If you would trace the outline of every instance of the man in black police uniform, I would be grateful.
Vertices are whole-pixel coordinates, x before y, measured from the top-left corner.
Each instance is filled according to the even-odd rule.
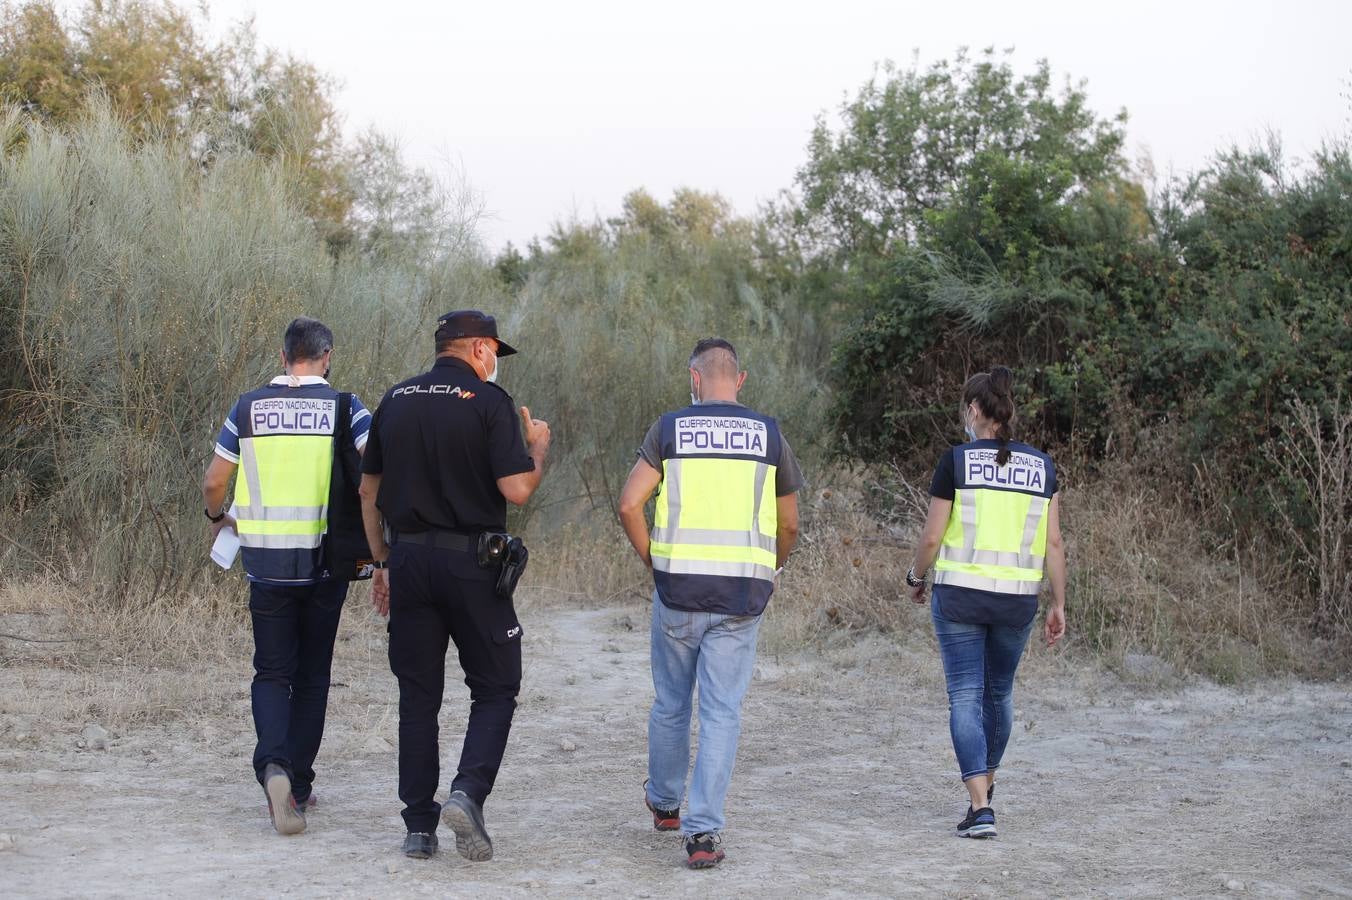
[[[436,829],[439,816],[455,831],[458,851],[469,860],[491,860],[492,845],[483,823],[482,806],[493,786],[504,753],[521,679],[521,629],[511,600],[497,597],[498,567],[480,567],[480,535],[505,532],[507,502],[522,506],[538,487],[550,440],[549,426],[520,407],[521,426],[510,395],[495,385],[499,358],[517,352],[499,339],[494,318],[477,311],[454,311],[438,320],[435,367],[395,386],[384,396],[373,419],[362,467],[363,518],[376,566],[372,600],[379,614],[389,614],[389,658],[399,684],[399,794],[408,833],[402,849],[410,857],[427,858],[437,850]],[[448,641],[454,641],[470,692],[471,707],[458,770],[444,807],[433,801],[439,778],[438,713],[442,701]],[[381,519],[392,536],[387,545]]]

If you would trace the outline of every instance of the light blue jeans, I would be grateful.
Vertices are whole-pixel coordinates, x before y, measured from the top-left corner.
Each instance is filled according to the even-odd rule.
[[[1014,713],[1012,694],[1015,674],[1032,629],[1032,621],[1020,628],[1001,625],[954,623],[940,616],[937,601],[931,600],[932,618],[946,679],[949,702],[951,737],[963,781],[992,772],[999,766],[1010,736]]]
[[[721,831],[724,826],[724,803],[732,772],[740,732],[741,704],[753,674],[760,616],[741,617],[668,609],[654,593],[651,635],[651,664],[655,695],[649,723],[649,780],[646,797],[655,808],[678,809],[686,792],[686,777],[690,762],[690,731],[693,687],[699,685],[699,743],[689,791],[688,809],[681,821],[684,835]]]

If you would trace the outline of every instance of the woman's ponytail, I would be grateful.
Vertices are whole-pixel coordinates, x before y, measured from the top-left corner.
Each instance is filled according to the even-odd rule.
[[[964,388],[964,406],[975,401],[985,416],[996,424],[995,436],[1000,444],[995,463],[1000,466],[1006,465],[1010,457],[1009,443],[1013,439],[1012,424],[1014,409],[1012,393],[1013,373],[1008,367],[994,366],[989,373],[980,373],[969,378]]]
[[[997,422],[996,437],[1000,444],[996,460],[997,466],[1004,466],[1008,461],[1011,454],[1008,445],[1012,438],[1011,424],[1014,410],[1012,394],[1013,372],[1005,366],[996,366],[991,369],[989,381],[991,392],[994,396],[995,402],[991,417]]]

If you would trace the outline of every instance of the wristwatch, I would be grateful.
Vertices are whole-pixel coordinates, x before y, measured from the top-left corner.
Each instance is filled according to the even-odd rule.
[[[388,569],[388,560],[373,560],[371,564],[373,569],[379,569],[381,570]]]
[[[909,587],[916,587],[923,586],[926,582],[926,578],[916,576],[913,566],[907,570],[905,577],[906,583]]]
[[[226,517],[226,512],[224,508],[222,510],[218,515],[214,516],[210,513],[209,509],[204,508],[204,514],[209,521],[214,524],[218,523]]]

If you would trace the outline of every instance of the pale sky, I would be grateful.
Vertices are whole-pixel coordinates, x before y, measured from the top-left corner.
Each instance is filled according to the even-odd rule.
[[[1050,60],[1056,78],[1086,79],[1090,102],[1102,115],[1128,108],[1128,156],[1149,152],[1159,173],[1192,171],[1229,143],[1249,144],[1270,128],[1281,132],[1289,157],[1307,159],[1323,139],[1352,131],[1352,4],[1344,0],[1265,2],[1012,2],[707,2],[426,2],[406,0],[207,0],[214,29],[254,15],[260,42],[304,58],[341,81],[337,101],[349,134],[372,125],[398,138],[410,160],[446,176],[459,170],[481,197],[488,214],[479,230],[491,251],[509,240],[520,246],[561,218],[614,215],[625,192],[643,186],[662,200],[680,185],[722,193],[744,214],[792,183],[817,113],[833,111],[869,77],[875,62],[890,58],[907,66],[917,50],[922,64],[952,56],[959,46],[1015,48],[1015,67],[1024,74],[1040,56]]]

